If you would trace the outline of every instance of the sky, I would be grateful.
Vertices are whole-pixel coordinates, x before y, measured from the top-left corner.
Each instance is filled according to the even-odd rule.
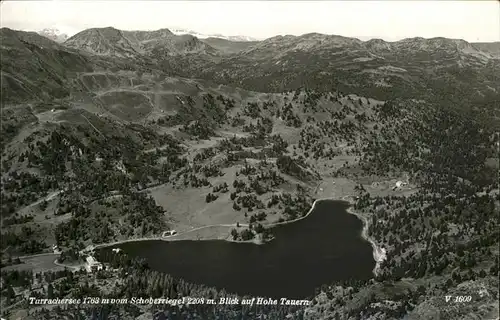
[[[71,35],[85,29],[95,27],[112,27],[125,30],[153,30],[163,28],[179,28],[192,30],[205,34],[242,35],[262,39],[278,35],[298,35],[313,32],[355,37],[365,40],[372,38],[380,38],[390,42],[416,36],[425,38],[440,37],[462,39],[472,42],[483,42],[500,41],[500,2],[492,0],[488,1],[337,1],[116,1],[100,1],[64,0],[42,1],[16,1],[8,0],[1,3],[0,12],[0,26],[14,29],[36,31],[46,28],[56,28]]]

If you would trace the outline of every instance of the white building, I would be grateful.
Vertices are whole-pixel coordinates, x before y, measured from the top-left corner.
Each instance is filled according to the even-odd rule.
[[[96,260],[95,259],[94,257],[90,256],[89,255],[86,259],[85,270],[86,268],[87,272],[91,272],[96,271],[104,269],[103,268],[102,264]]]
[[[118,253],[122,250],[119,248],[114,248],[111,250],[115,253]]]
[[[93,245],[89,245],[84,249],[81,251],[83,252],[92,254],[94,252],[95,248],[95,246]]]
[[[401,188],[402,187],[407,185],[409,183],[401,181],[397,181],[394,188],[393,189]]]
[[[176,233],[177,235],[177,231],[175,230],[171,230],[167,231],[164,231],[162,235],[162,237],[166,237],[175,235]]]

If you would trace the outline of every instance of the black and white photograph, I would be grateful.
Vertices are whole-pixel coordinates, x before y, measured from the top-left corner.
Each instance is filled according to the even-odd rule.
[[[1,149],[0,320],[499,320],[500,131],[500,1],[395,1],[184,1],[70,0],[36,1],[0,1]]]

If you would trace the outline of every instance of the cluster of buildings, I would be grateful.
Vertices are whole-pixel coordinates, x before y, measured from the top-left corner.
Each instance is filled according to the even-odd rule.
[[[90,246],[86,249],[88,253],[89,252],[88,256],[86,257],[86,261],[84,266],[86,271],[89,272],[93,272],[97,271],[102,270],[104,269],[103,265],[101,262],[97,261],[93,254],[94,254],[94,246]],[[119,248],[114,248],[113,247],[112,252],[117,253],[121,252],[123,250]]]
[[[93,272],[98,271],[103,269],[103,267],[102,263],[98,262],[93,256],[90,255],[86,257],[86,261],[85,268],[87,272]]]

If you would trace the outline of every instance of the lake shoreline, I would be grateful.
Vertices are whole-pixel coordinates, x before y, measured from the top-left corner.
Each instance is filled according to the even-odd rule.
[[[168,241],[197,241],[216,240],[220,240],[235,243],[250,243],[258,245],[262,245],[267,243],[275,239],[274,237],[264,240],[254,238],[250,240],[238,240],[228,239],[228,237],[222,238],[196,239],[179,239],[174,237],[187,234],[191,232],[199,230],[205,228],[214,227],[218,227],[237,228],[236,224],[233,226],[225,225],[215,226],[211,226],[201,227],[194,230],[189,230],[175,236],[165,238],[165,237],[156,240]],[[298,218],[292,220],[272,223],[268,224],[262,224],[267,229],[271,229],[279,226],[297,222],[306,218],[314,211],[317,202],[324,201],[341,201],[349,203],[349,201],[330,198],[321,198],[314,201],[309,210],[306,214]],[[240,224],[240,227],[244,226],[249,227],[249,225]],[[157,239],[150,239],[155,240]]]
[[[345,196],[341,199],[329,198],[324,198],[316,199],[307,213],[303,216],[292,220],[263,225],[266,228],[271,229],[278,226],[297,222],[306,218],[313,212],[318,202],[325,201],[342,201],[348,203],[349,207],[345,210],[350,214],[356,216],[363,224],[361,235],[362,239],[370,243],[373,249],[373,258],[376,263],[372,273],[376,276],[380,273],[381,264],[386,258],[386,250],[376,242],[374,238],[368,235],[369,221],[365,216],[358,213],[353,210],[353,207],[355,203],[351,196]],[[223,239],[218,238],[214,239],[160,239],[163,241],[197,241],[216,240],[220,240],[235,243],[250,243],[258,245],[263,245],[275,239],[273,236],[272,238],[265,240],[254,238],[250,240],[242,241],[244,240],[234,240],[225,238]],[[185,234],[190,232],[187,231]]]
[[[299,298],[312,295],[316,289],[324,283],[332,283],[354,279],[366,281],[374,278],[373,271],[375,265],[370,244],[361,238],[362,222],[347,212],[348,201],[329,199],[311,199],[302,216],[296,220],[272,225],[277,227],[271,231],[275,238],[266,246],[260,247],[253,244],[259,240],[260,235],[251,241],[234,241],[228,231],[235,225],[228,224],[217,228],[206,228],[185,234],[173,239],[167,237],[162,241],[173,241],[170,243],[158,241],[129,243],[115,246],[131,258],[138,257],[146,261],[151,269],[195,283],[208,285],[238,293],[272,297],[291,296]],[[107,247],[105,255],[96,257],[101,258],[104,263],[113,256],[111,247]],[[210,235],[212,241],[193,240],[199,235],[207,239]],[[250,243],[246,245],[232,245],[231,243]],[[225,241],[214,241],[216,238],[226,238]],[[293,279],[293,286],[289,289],[290,279]],[[240,225],[240,232],[248,228]],[[297,274],[308,275],[298,277]]]
[[[372,273],[376,276],[380,274],[381,268],[381,264],[387,257],[386,250],[377,243],[374,238],[368,235],[368,231],[369,225],[368,219],[364,216],[352,210],[352,206],[345,210],[350,214],[354,215],[363,222],[363,227],[361,234],[362,238],[370,243],[373,249],[373,257],[375,261],[375,266]]]
[[[275,239],[275,237],[265,240],[258,237],[246,241],[230,239],[228,235],[231,229],[237,228],[237,224],[227,224],[221,225],[205,226],[183,232],[174,236],[166,237],[157,237],[137,239],[131,239],[109,244],[96,245],[96,249],[114,246],[124,243],[138,241],[152,241],[157,240],[169,242],[184,241],[205,241],[216,240],[234,243],[263,245]],[[361,233],[362,239],[370,243],[373,249],[373,258],[375,262],[375,266],[372,272],[375,277],[380,273],[381,264],[386,258],[386,250],[378,244],[372,237],[368,235],[369,221],[365,216],[354,211],[352,207],[355,203],[351,196],[345,196],[340,199],[330,198],[324,198],[316,199],[307,213],[301,217],[288,221],[279,222],[263,225],[266,229],[271,229],[279,226],[297,222],[306,218],[315,210],[317,202],[326,201],[339,201],[348,203],[349,207],[345,209],[347,213],[355,216],[362,222],[363,226]],[[222,239],[220,236],[196,237],[191,235],[193,232],[210,228],[227,228],[227,233]],[[240,227],[249,227],[249,225],[244,225],[240,224]],[[186,238],[180,236],[187,236]]]

